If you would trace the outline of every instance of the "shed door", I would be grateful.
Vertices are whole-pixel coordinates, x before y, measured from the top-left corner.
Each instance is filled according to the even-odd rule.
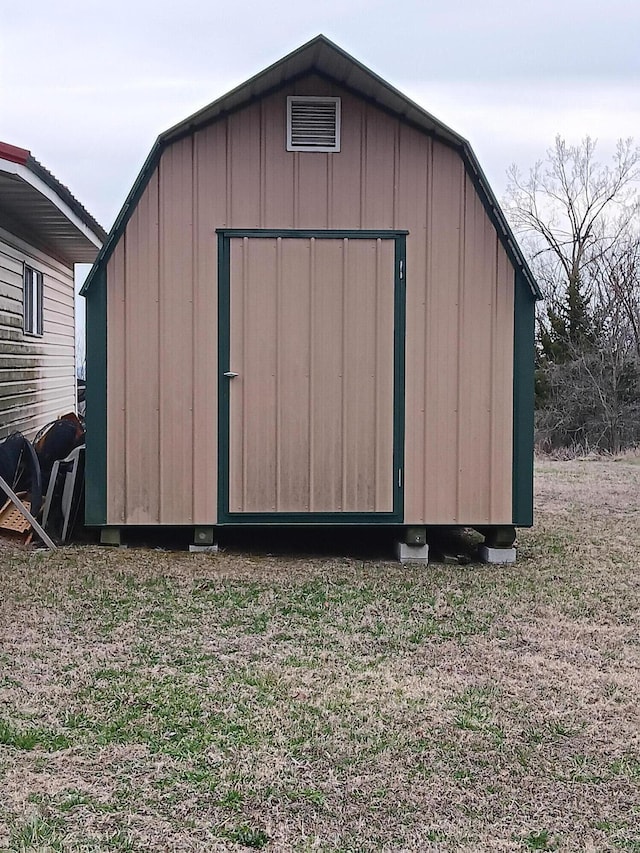
[[[221,322],[228,322],[228,336],[221,349],[221,445],[224,494],[220,494],[223,521],[267,521],[273,513],[282,521],[318,521],[322,515],[334,521],[401,520],[399,498],[401,450],[394,408],[396,365],[396,309],[397,238],[332,237],[328,236],[228,236],[221,243],[228,279],[228,306],[221,305]]]

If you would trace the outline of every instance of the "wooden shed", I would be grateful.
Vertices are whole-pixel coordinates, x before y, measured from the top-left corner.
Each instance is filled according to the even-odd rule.
[[[25,149],[0,141],[0,439],[17,430],[31,438],[44,425],[63,414],[76,409],[75,315],[74,263],[93,263],[107,234],[65,187]]]
[[[217,525],[315,525],[465,525],[496,529],[532,523],[534,305],[539,291],[468,143],[323,36],[319,36],[158,138],[87,280],[88,364],[87,411],[88,443],[87,522],[101,527],[184,525],[196,527],[202,539]]]

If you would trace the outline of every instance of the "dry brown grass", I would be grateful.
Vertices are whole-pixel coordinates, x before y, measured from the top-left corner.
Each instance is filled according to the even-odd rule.
[[[1,611],[0,690],[0,850],[296,850],[501,851],[543,849],[574,851],[640,850],[639,662],[640,465],[633,456],[617,461],[538,462],[536,528],[521,533],[516,567],[432,565],[426,571],[373,560],[189,554],[133,549],[70,548],[54,554],[4,550],[0,554]]]

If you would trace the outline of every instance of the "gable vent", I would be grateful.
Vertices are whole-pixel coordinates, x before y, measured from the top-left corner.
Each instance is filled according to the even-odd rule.
[[[287,96],[287,151],[340,152],[340,97]]]

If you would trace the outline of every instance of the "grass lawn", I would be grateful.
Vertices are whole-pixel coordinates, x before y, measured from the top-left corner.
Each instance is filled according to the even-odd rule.
[[[0,851],[18,851],[417,850],[452,851],[640,851],[640,463],[632,458],[616,461],[538,463],[536,527],[519,535],[519,559],[515,567],[435,564],[425,569],[372,560],[234,554],[196,555],[139,549],[69,548],[53,553],[0,550]]]

